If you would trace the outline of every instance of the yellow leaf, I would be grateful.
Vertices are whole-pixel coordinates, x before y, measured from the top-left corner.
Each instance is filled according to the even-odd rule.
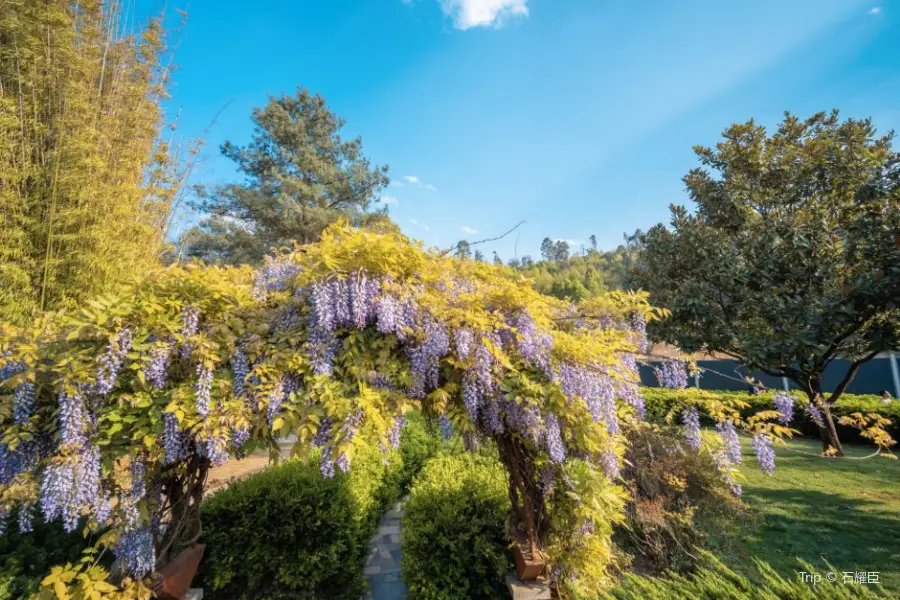
[[[69,597],[67,587],[62,581],[56,580],[53,585],[54,592],[58,600],[68,600]]]

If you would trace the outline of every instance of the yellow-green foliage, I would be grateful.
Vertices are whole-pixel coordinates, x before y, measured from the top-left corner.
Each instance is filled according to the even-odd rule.
[[[118,1],[0,1],[0,252],[0,321],[23,323],[42,310],[73,306],[100,293],[124,275],[142,272],[158,258],[176,185],[171,177],[167,145],[157,139],[163,119],[159,101],[165,96],[166,70],[160,62],[164,48],[162,25],[154,20],[138,35],[124,35]]]

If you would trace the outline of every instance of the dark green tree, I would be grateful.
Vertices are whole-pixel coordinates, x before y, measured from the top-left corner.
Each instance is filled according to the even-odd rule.
[[[545,237],[542,242],[541,247],[541,255],[544,260],[553,260],[554,254],[554,243],[549,237]]]
[[[483,253],[480,250],[476,249],[473,253],[473,259],[477,261],[484,262],[485,258]]]
[[[363,156],[361,139],[344,140],[339,133],[346,122],[329,110],[323,97],[300,87],[294,96],[271,97],[266,107],[255,109],[252,116],[255,127],[250,143],[241,147],[227,141],[221,148],[222,155],[235,162],[245,181],[199,190],[197,208],[208,216],[199,226],[185,233],[186,255],[233,264],[245,263],[258,264],[271,249],[288,246],[294,241],[304,244],[316,241],[325,227],[341,217],[357,226],[382,225],[387,220],[385,209],[374,210],[373,201],[389,182],[386,166],[374,166]]]
[[[691,171],[684,180],[697,211],[691,213],[682,206],[672,206],[671,228],[659,224],[639,236],[640,255],[632,283],[649,291],[653,304],[670,309],[671,317],[651,326],[651,336],[691,352],[702,350],[724,353],[770,375],[792,379],[825,416],[820,427],[825,452],[843,453],[830,410],[864,363],[884,351],[897,347],[900,293],[900,156],[892,149],[892,133],[878,138],[870,120],[840,120],[836,112],[817,114],[805,121],[788,114],[773,135],[752,121],[730,127],[715,148],[696,147],[702,167]],[[851,362],[829,397],[823,393],[822,372],[838,357]]]
[[[468,259],[472,257],[472,252],[469,243],[465,240],[460,240],[456,247],[455,254],[456,258],[463,259]]]

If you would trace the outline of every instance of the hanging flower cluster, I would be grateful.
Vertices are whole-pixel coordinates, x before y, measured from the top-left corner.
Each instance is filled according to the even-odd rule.
[[[752,440],[752,445],[756,454],[760,469],[763,474],[773,475],[775,467],[775,455],[771,436],[765,433],[755,434]]]
[[[678,360],[666,360],[661,362],[659,366],[654,368],[654,373],[661,387],[673,389],[685,389],[688,385],[688,376],[686,364],[682,361]]]
[[[793,418],[794,406],[794,398],[787,393],[779,391],[774,393],[773,402],[776,410],[779,414],[778,421],[784,425],[788,425]]]

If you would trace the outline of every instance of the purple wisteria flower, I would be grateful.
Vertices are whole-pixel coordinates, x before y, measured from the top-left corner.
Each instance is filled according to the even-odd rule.
[[[231,361],[233,376],[233,384],[232,388],[235,396],[242,397],[246,392],[246,379],[250,369],[247,357],[243,350],[237,349],[231,357]]]
[[[0,485],[9,486],[20,474],[32,471],[37,465],[41,457],[39,445],[36,441],[24,441],[17,446],[14,450],[10,450],[8,445],[4,443],[0,443]]]
[[[96,384],[94,391],[101,396],[106,395],[113,389],[120,369],[132,345],[132,331],[127,328],[120,331],[114,338],[110,340],[105,353],[101,358],[101,363],[98,371]]]
[[[509,324],[516,329],[515,346],[522,358],[527,362],[547,373],[552,369],[550,354],[553,346],[553,339],[551,335],[538,329],[532,317],[526,311],[519,311]]]
[[[16,386],[14,391],[13,414],[13,423],[20,425],[25,425],[33,413],[34,409],[35,385],[31,382],[25,382]]]
[[[783,392],[776,392],[773,397],[773,401],[776,411],[779,413],[778,420],[782,425],[788,425],[791,421],[793,417],[794,405],[794,401],[793,397]]]
[[[460,360],[465,361],[470,358],[474,345],[474,336],[471,330],[467,328],[462,328],[454,331],[453,336],[453,340],[456,357]]]
[[[19,532],[22,534],[26,534],[33,531],[34,504],[29,504],[27,505],[21,505],[19,510],[18,521]]]
[[[621,378],[614,381],[618,396],[631,406],[640,420],[646,419],[646,410],[644,398],[640,390],[640,379],[636,356],[632,353],[625,353],[621,359],[621,365],[614,368],[616,372],[621,373]]]
[[[661,362],[659,367],[654,368],[654,372],[661,387],[672,389],[685,389],[688,385],[688,378],[686,366],[684,362],[679,360],[666,360]]]
[[[281,410],[282,403],[285,397],[284,384],[284,380],[279,380],[268,396],[266,407],[266,412],[267,422],[270,428],[271,428],[275,420],[278,416]]]
[[[331,453],[323,453],[320,462],[320,471],[323,477],[328,478],[332,478],[335,472],[334,469],[334,462],[330,454]]]
[[[682,419],[685,429],[685,435],[688,447],[694,451],[699,451],[702,444],[699,413],[696,408],[692,407],[682,411]]]
[[[446,441],[452,438],[454,433],[454,428],[450,420],[444,415],[440,415],[439,420],[439,426],[441,435],[443,440]]]
[[[406,421],[405,415],[401,415],[395,418],[393,426],[389,434],[389,440],[390,446],[394,449],[399,449],[400,441],[401,432]]]
[[[198,414],[202,417],[207,417],[210,412],[210,398],[213,375],[212,369],[201,363],[197,367],[197,380],[195,386],[196,393],[195,395],[196,407]]]
[[[620,467],[618,457],[610,449],[606,449],[601,456],[600,463],[605,474],[612,480],[618,479],[620,475]]]
[[[126,571],[134,578],[140,579],[146,576],[154,569],[156,560],[153,536],[149,528],[141,527],[124,531],[114,551],[115,556],[121,561]]]
[[[58,401],[60,408],[60,439],[63,444],[70,444],[79,446],[86,443],[88,437],[89,415],[82,395],[78,392],[70,394],[63,392],[59,396]]]
[[[256,273],[252,295],[257,301],[266,301],[269,292],[286,290],[293,276],[300,272],[299,266],[287,257],[278,257],[266,256],[265,261],[265,266]]]
[[[646,330],[646,319],[644,314],[637,312],[633,312],[628,319],[628,328],[632,334],[632,341],[636,344],[638,352],[642,353],[646,352],[647,345]]]
[[[320,423],[316,433],[311,441],[311,445],[316,448],[321,448],[327,445],[331,439],[331,432],[333,424],[333,421],[326,416]]]
[[[716,428],[720,435],[723,444],[725,456],[731,464],[741,464],[742,460],[742,454],[739,437],[736,429],[731,421],[725,421],[717,423]]]
[[[715,452],[713,456],[716,466],[719,471],[722,478],[729,490],[737,497],[742,496],[742,488],[740,484],[735,481],[732,468],[732,462],[725,452]]]
[[[166,382],[168,375],[168,368],[173,348],[170,343],[165,345],[156,345],[151,350],[151,358],[149,363],[144,370],[144,376],[146,380],[150,382],[151,386],[157,389],[161,389],[165,387]]]
[[[40,492],[41,506],[45,519],[49,521],[58,518],[62,518],[64,529],[68,532],[74,531],[83,512],[87,512],[97,507],[103,499],[100,484],[100,465],[99,450],[96,446],[88,445],[80,452],[53,462],[45,469]]]
[[[181,334],[185,340],[181,346],[181,357],[188,358],[193,351],[194,345],[186,340],[196,335],[199,329],[199,319],[200,313],[199,308],[187,303],[183,308],[181,314],[182,325]]]
[[[335,464],[342,472],[347,473],[350,471],[350,461],[345,453],[341,453],[338,457]]]
[[[544,438],[547,450],[551,460],[556,463],[562,463],[565,459],[566,453],[558,420],[555,414],[549,414],[545,419],[545,427]]]
[[[450,352],[450,339],[446,329],[430,316],[426,316],[423,320],[424,338],[418,345],[409,348],[409,353],[413,378],[412,386],[408,393],[411,398],[423,398],[426,393],[439,386],[439,368],[440,360]]]
[[[808,403],[806,407],[806,411],[810,418],[817,426],[821,428],[825,428],[825,422],[823,413],[819,407],[812,403]]]
[[[756,454],[760,469],[762,473],[770,476],[774,473],[775,467],[775,455],[771,437],[767,434],[755,434],[752,440],[752,444]]]
[[[189,448],[189,441],[185,432],[181,431],[178,422],[177,416],[172,413],[163,413],[164,424],[163,437],[163,444],[165,452],[165,460],[167,464],[173,464],[179,462],[188,456]]]
[[[617,387],[613,380],[604,369],[566,363],[561,363],[558,369],[558,382],[563,393],[569,398],[578,397],[586,402],[591,412],[594,421],[603,423],[611,435],[617,434],[620,430],[615,402],[618,392]]]

